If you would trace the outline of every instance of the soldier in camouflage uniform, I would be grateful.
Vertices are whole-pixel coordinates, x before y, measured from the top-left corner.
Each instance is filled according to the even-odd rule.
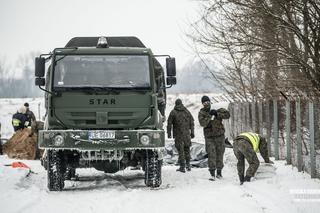
[[[179,155],[179,160],[180,167],[176,170],[184,173],[186,167],[189,172],[191,170],[190,161],[191,157],[190,154],[191,138],[194,138],[194,120],[190,112],[183,106],[181,99],[177,99],[175,102],[175,107],[170,113],[167,123],[167,130],[168,138],[171,138],[171,130],[173,130],[173,137],[175,140],[175,147],[177,148]]]
[[[250,182],[251,177],[253,177],[256,172],[258,168],[260,163],[257,156],[256,152],[259,150],[263,158],[266,163],[273,163],[269,158],[267,144],[266,139],[260,135],[255,133],[248,132],[246,133],[242,133],[235,138],[233,145],[233,149],[234,153],[238,160],[237,167],[240,182],[241,186],[245,181]],[[245,159],[249,162],[249,167],[246,172],[246,174],[244,177],[245,165]]]
[[[222,177],[222,170],[224,165],[223,162],[223,157],[225,149],[224,143],[225,139],[225,134],[224,136],[225,130],[221,120],[225,119],[229,119],[230,115],[227,109],[221,108],[217,110],[211,108],[211,104],[210,100],[208,96],[203,96],[201,100],[203,107],[200,111],[198,115],[198,119],[200,124],[203,128],[205,140],[206,151],[208,154],[208,163],[209,171],[211,176],[211,180],[215,180],[215,177],[220,178]],[[217,169],[217,176],[215,176],[215,172]],[[212,120],[213,115],[214,119]]]

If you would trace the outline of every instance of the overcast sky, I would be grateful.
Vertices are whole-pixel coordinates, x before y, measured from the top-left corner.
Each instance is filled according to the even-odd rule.
[[[198,7],[196,1],[186,0],[0,0],[0,57],[8,59],[9,65],[16,61],[20,55],[27,54],[32,51],[39,51],[43,53],[47,53],[55,47],[62,47],[68,42],[70,38],[78,36],[98,36],[102,35],[111,36],[136,36],[141,39],[144,44],[152,49],[155,54],[169,54],[176,57],[177,66],[181,68],[187,60],[191,59],[192,55],[191,51],[184,41],[185,37],[184,32],[188,30],[188,23],[196,18],[197,10]]]

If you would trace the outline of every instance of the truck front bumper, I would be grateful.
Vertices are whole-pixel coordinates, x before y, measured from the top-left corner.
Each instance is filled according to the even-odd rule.
[[[59,149],[82,150],[119,150],[142,149],[150,149],[163,148],[165,144],[164,130],[42,130],[39,131],[38,140],[39,148],[50,149]]]

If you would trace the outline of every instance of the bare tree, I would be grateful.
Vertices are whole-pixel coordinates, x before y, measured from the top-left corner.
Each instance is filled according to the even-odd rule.
[[[198,2],[202,5],[201,18],[191,25],[191,30],[187,35],[193,43],[197,54],[203,59],[222,57],[221,62],[224,71],[218,72],[214,70],[209,71],[224,85],[224,89],[229,93],[237,94],[244,99],[254,99],[264,97],[275,97],[281,94],[291,94],[298,91],[310,94],[318,93],[320,89],[319,50],[320,46],[320,16],[319,1],[315,0],[210,0]]]

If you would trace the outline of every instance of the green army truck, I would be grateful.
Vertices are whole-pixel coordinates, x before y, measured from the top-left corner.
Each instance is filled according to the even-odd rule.
[[[48,54],[43,54],[35,59],[35,84],[45,91],[46,116],[44,130],[39,131],[38,140],[39,148],[45,150],[42,163],[47,170],[48,187],[49,191],[61,191],[64,187],[64,181],[75,177],[76,168],[82,168],[93,167],[98,170],[108,173],[114,173],[127,167],[135,167],[142,168],[145,173],[145,184],[149,187],[159,187],[161,183],[162,154],[165,143],[165,137],[163,126],[166,101],[166,89],[176,83],[175,59],[167,55],[155,55],[137,37],[75,37],[69,41],[64,48],[57,48]],[[166,77],[157,57],[166,57]]]

